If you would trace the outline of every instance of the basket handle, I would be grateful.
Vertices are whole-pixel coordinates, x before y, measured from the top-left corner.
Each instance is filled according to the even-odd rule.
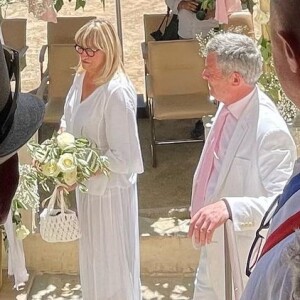
[[[61,208],[61,213],[64,214],[66,210],[66,206],[64,198],[64,191],[63,189],[59,189],[57,192],[57,196],[58,196],[57,198],[59,207]]]
[[[52,194],[42,202],[42,205],[44,208],[48,200],[49,202],[47,208],[47,214],[48,216],[53,208],[54,210],[54,207],[57,200],[59,206],[61,209],[61,213],[64,214],[65,214],[66,208],[65,200],[64,199],[64,194],[63,196],[65,186],[63,185],[56,185],[54,190]]]

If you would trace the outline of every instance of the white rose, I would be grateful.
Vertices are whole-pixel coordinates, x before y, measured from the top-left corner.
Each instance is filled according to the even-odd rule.
[[[74,145],[75,143],[75,137],[71,134],[67,132],[64,132],[57,136],[57,143],[58,145],[62,150],[69,146]]]
[[[72,171],[76,170],[76,165],[74,164],[74,160],[73,155],[69,153],[64,153],[66,154],[61,155],[57,164],[59,168],[60,168],[63,173],[74,172]]]
[[[46,176],[57,177],[57,176],[60,172],[61,171],[57,163],[54,159],[51,159],[48,163],[44,164],[41,165],[41,169],[43,174]]]
[[[30,232],[26,227],[25,225],[17,225],[16,231],[16,235],[18,239],[23,240]]]
[[[77,181],[77,170],[75,169],[74,171],[66,173],[63,173],[63,178],[66,184],[70,186],[74,185]]]

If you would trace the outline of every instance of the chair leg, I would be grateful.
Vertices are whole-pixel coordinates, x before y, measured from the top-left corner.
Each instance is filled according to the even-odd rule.
[[[154,144],[152,144],[151,147],[152,163],[152,167],[155,168],[156,168],[157,164],[156,153],[156,145]]]
[[[155,127],[155,122],[153,114],[153,108],[151,100],[149,102],[149,111],[150,121],[151,145],[151,152],[152,162],[152,166],[154,169],[157,165],[156,150],[156,145],[155,140],[156,142]]]
[[[147,118],[151,116],[150,113],[150,109],[149,100],[150,102],[148,95],[147,86],[146,81],[147,83],[147,77],[148,73],[147,71],[146,64],[144,64],[144,81],[145,85],[144,83],[145,87],[144,85],[145,92],[146,106],[146,110],[148,113]]]
[[[151,129],[151,149],[152,163],[152,167],[155,168],[156,168],[157,164],[156,147],[155,138],[155,124],[154,124],[155,122],[153,118],[151,116],[151,124],[152,122]]]

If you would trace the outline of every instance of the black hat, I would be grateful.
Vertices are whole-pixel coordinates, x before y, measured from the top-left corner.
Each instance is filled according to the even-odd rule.
[[[0,164],[5,159],[4,157],[16,151],[28,141],[42,124],[44,112],[44,102],[30,93],[19,93],[16,91],[14,95],[12,95],[10,85],[10,80],[6,61],[2,45],[0,42]],[[18,61],[15,56],[16,61],[15,62],[16,67],[18,68]],[[19,74],[15,74],[15,78],[19,78]],[[18,55],[15,51],[13,54]]]
[[[4,50],[0,41],[0,179],[0,210],[0,225],[6,219],[12,199],[18,183],[18,160],[13,155],[30,139],[42,124],[45,106],[42,100],[31,94],[18,92],[19,80],[19,69],[18,52]],[[13,74],[16,80],[16,90],[14,94],[11,94],[10,79]],[[9,183],[2,179],[8,178],[6,172],[10,172],[9,177]],[[3,188],[10,184],[9,190]]]

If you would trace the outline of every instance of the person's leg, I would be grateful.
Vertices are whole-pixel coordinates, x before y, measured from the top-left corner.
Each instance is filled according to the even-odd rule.
[[[201,247],[200,259],[194,284],[194,293],[193,300],[218,300],[216,295],[211,285],[211,283],[208,269],[207,264],[207,256],[205,247]]]
[[[201,118],[200,120],[198,120],[195,124],[195,126],[191,132],[191,137],[197,139],[203,138],[204,140],[204,128],[203,123]]]

